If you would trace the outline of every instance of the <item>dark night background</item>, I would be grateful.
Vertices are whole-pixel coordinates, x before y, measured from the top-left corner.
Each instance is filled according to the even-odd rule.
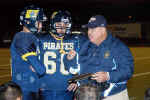
[[[110,23],[122,23],[135,22],[139,22],[150,23],[150,0],[25,0],[27,1],[19,0],[0,0],[0,23],[1,21],[0,28],[0,41],[4,41],[2,40],[9,38],[7,37],[12,38],[15,33],[15,32],[19,30],[19,15],[22,10],[26,5],[31,4],[35,4],[45,9],[47,16],[49,15],[54,11],[59,9],[68,10],[70,11],[73,19],[74,26],[81,26],[82,24],[86,24],[91,16],[97,14],[101,14],[105,16],[107,19],[109,24]],[[131,18],[127,17],[129,16],[133,16]]]

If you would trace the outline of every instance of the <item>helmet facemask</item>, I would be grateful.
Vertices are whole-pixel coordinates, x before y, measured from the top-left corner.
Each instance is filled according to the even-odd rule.
[[[56,35],[58,37],[62,37],[66,35],[64,34],[69,34],[70,33],[72,24],[70,15],[65,12],[59,11],[60,12],[55,12],[55,15],[52,15],[51,20],[51,25],[50,23],[51,27],[50,25],[52,33]]]

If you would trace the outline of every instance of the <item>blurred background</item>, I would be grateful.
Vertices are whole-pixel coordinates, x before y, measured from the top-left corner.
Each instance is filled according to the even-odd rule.
[[[81,25],[86,24],[92,15],[101,14],[105,16],[107,18],[109,26],[108,27],[116,37],[118,37],[124,41],[129,44],[144,44],[149,44],[150,38],[150,8],[150,0],[0,0],[0,35],[1,33],[0,40],[0,47],[9,47],[12,38],[17,31],[19,31],[19,15],[23,8],[28,5],[31,4],[35,4],[43,8],[48,18],[54,10],[66,10],[70,11],[72,16],[73,22],[73,30],[76,31],[80,31],[81,29],[80,30]]]
[[[53,11],[60,10],[67,10],[71,13],[73,21],[73,26],[72,30],[75,31],[74,33],[85,31],[86,33],[86,30],[81,29],[81,25],[86,24],[87,24],[90,17],[97,14],[100,14],[105,16],[108,22],[108,30],[111,31],[114,36],[119,38],[120,39],[126,44],[128,45],[133,55],[135,61],[134,62],[135,64],[134,69],[135,71],[133,77],[129,80],[128,84],[128,88],[130,99],[131,100],[144,100],[144,94],[146,89],[150,87],[150,51],[150,0],[0,0],[0,84],[5,82],[9,80],[11,80],[11,68],[10,53],[9,49],[12,39],[16,32],[20,31],[19,22],[19,16],[24,7],[30,4],[34,4],[39,6],[40,7],[44,8],[44,10],[48,18],[52,13]]]

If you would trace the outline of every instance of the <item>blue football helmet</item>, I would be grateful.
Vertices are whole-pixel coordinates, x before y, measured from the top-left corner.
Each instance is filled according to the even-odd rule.
[[[43,22],[47,20],[47,19],[42,8],[36,7],[34,5],[30,5],[30,6],[25,7],[23,11],[21,12],[20,17],[20,25],[22,25],[28,28],[31,32],[35,33],[38,32],[38,27],[37,23],[38,21]]]
[[[70,13],[67,11],[57,11],[59,12],[54,12],[51,17],[50,20],[50,28],[52,33],[59,37],[61,37],[65,35],[66,34],[70,34],[71,32],[71,30],[72,22]],[[57,33],[57,29],[61,29],[62,28],[57,26],[56,28],[56,22],[63,22],[67,25],[65,34],[61,34]]]

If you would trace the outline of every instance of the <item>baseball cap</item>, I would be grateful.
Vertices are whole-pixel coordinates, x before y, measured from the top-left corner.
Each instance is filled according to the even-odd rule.
[[[107,22],[104,16],[100,15],[95,15],[97,16],[92,16],[89,21],[88,24],[84,25],[82,25],[82,28],[89,28],[102,27],[106,27],[107,26]]]

